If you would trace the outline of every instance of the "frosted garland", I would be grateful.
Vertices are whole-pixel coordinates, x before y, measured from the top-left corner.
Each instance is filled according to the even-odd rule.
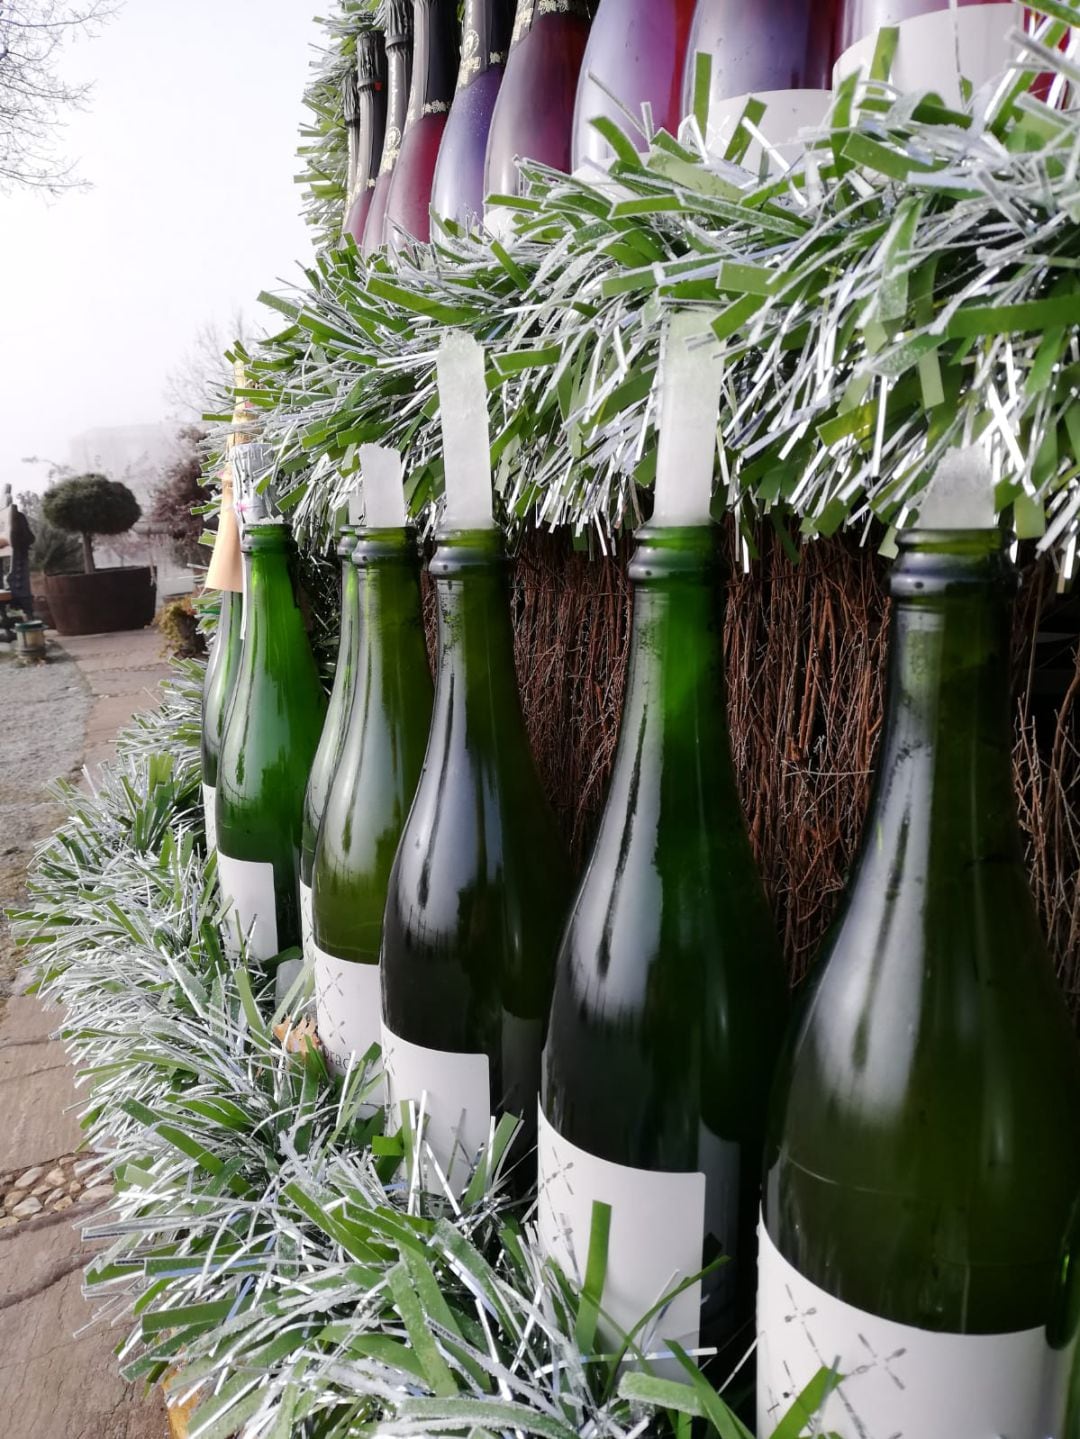
[[[484,242],[442,235],[432,255],[400,260],[393,283],[328,271],[289,313],[302,337],[271,351],[270,390],[300,357],[307,317],[342,337],[317,336],[338,393],[289,384],[286,408],[270,424],[294,464],[299,417],[335,435],[362,427],[408,449],[415,509],[426,527],[433,523],[440,484],[441,436],[435,411],[434,351],[448,322],[482,335],[488,350],[499,488],[512,515],[599,534],[637,523],[635,485],[655,434],[656,408],[640,396],[656,367],[658,320],[684,286],[696,290],[724,329],[730,375],[721,422],[728,458],[717,479],[725,507],[741,516],[777,506],[801,520],[807,535],[903,516],[944,454],[988,425],[995,478],[1015,481],[1029,500],[1019,516],[1028,533],[1069,568],[1080,523],[1080,482],[1069,475],[1062,375],[1070,360],[1067,330],[1057,366],[1041,347],[1051,315],[1028,322],[999,307],[1045,304],[1053,276],[1065,277],[1075,257],[1065,173],[1052,156],[1070,153],[1080,116],[1050,113],[1029,98],[1013,109],[1016,73],[983,87],[967,129],[913,118],[910,99],[848,117],[846,93],[820,148],[796,162],[764,208],[753,175],[710,158],[690,125],[685,152],[662,143],[636,167],[616,162],[613,179],[641,211],[628,219],[587,175],[574,181],[525,164],[527,211],[500,210],[513,268],[509,272]],[[1051,75],[1050,95],[1060,95],[1076,67],[1076,41],[1061,53],[1056,19],[1038,16],[1029,33],[1013,30],[1029,72]],[[935,275],[936,348],[913,308],[918,289],[904,255],[917,256]],[[319,534],[327,497],[311,490],[295,509],[302,533]],[[896,237],[866,239],[877,205],[898,220]],[[940,377],[951,362],[961,371],[941,413]],[[972,327],[974,342],[958,362],[952,328]],[[877,319],[882,299],[900,306],[905,324]],[[637,271],[623,239],[640,234],[643,258]],[[1054,307],[1071,325],[1075,302],[1066,294]],[[583,212],[591,214],[588,246],[577,242]],[[1006,148],[998,135],[1021,130],[1024,139]],[[297,470],[286,483],[307,489],[308,476]],[[842,184],[833,160],[842,148],[846,156]],[[351,319],[356,304],[366,317],[362,330]],[[1072,0],[1054,12],[1080,16]]]

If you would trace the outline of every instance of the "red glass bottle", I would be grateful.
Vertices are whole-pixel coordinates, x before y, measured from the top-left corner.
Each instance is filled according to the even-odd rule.
[[[415,0],[414,23],[414,65],[408,113],[400,151],[391,182],[384,228],[384,241],[391,246],[406,237],[425,243],[430,239],[430,210],[435,169],[453,98],[458,65],[457,0]]]
[[[519,193],[518,158],[531,159],[568,173],[572,164],[571,143],[577,86],[591,22],[592,6],[585,0],[519,0],[506,74],[496,102],[488,144],[485,173],[485,195]],[[497,212],[488,212],[489,226]]]
[[[440,148],[431,203],[435,213],[464,226],[483,216],[485,156],[495,104],[503,79],[513,22],[513,0],[466,0],[460,63],[457,88]]]
[[[696,55],[706,51],[712,59],[711,96],[713,103],[752,93],[800,90],[829,90],[831,83],[836,17],[836,0],[757,0],[751,5],[742,0],[699,0],[687,50],[683,99],[685,114],[693,110]]]
[[[388,0],[384,35],[388,72],[387,118],[380,166],[363,235],[362,251],[366,257],[383,247],[387,201],[393,173],[400,151],[409,102],[413,52],[413,0]]]
[[[357,62],[355,82],[357,124],[350,127],[350,145],[354,152],[350,166],[350,201],[344,229],[358,244],[362,241],[367,218],[371,206],[384,143],[387,113],[387,65],[384,39],[381,31],[373,29],[361,33],[357,41]]]
[[[611,160],[611,148],[590,122],[599,117],[608,117],[626,132],[640,150],[647,147],[642,131],[631,125],[611,95],[639,122],[644,102],[651,107],[653,127],[675,135],[682,117],[682,83],[685,58],[694,10],[694,0],[601,0],[588,40],[579,78],[574,120],[572,159],[574,169],[589,159],[603,165]]]

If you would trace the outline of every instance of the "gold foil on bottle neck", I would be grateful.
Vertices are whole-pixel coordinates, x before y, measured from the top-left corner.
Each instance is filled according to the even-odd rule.
[[[231,460],[227,460],[221,475],[222,485],[219,521],[210,562],[203,588],[241,592],[243,571],[239,527],[235,510],[234,477]]]
[[[254,437],[254,408],[250,401],[237,394],[234,398],[234,407],[231,430],[226,440],[226,452],[228,457],[240,445],[250,443]],[[247,385],[246,369],[242,360],[235,360],[233,367],[233,391],[243,390]],[[231,489],[233,481],[230,466],[229,483]]]

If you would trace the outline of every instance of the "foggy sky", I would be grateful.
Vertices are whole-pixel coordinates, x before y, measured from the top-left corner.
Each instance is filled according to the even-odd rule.
[[[63,142],[93,189],[51,200],[27,193],[0,197],[0,483],[11,481],[15,490],[41,487],[45,473],[20,462],[31,454],[66,461],[70,437],[90,428],[160,421],[167,417],[166,376],[208,320],[226,327],[239,307],[250,323],[264,321],[254,296],[298,276],[297,262],[309,260],[312,246],[299,212],[301,193],[294,181],[302,94],[318,34],[316,0],[130,0],[101,36],[74,45],[67,65],[72,79],[97,82],[89,113],[74,116]]]

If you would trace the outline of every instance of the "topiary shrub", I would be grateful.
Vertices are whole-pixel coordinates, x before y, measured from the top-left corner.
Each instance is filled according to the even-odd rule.
[[[35,535],[28,557],[31,573],[56,574],[80,573],[82,562],[81,546],[77,537],[52,525],[44,516],[41,495],[31,492],[24,492],[18,496],[18,506],[26,517]]]
[[[99,474],[87,474],[62,481],[47,491],[43,498],[42,509],[46,520],[60,529],[79,536],[82,542],[85,573],[94,573],[93,537],[125,533],[137,523],[142,513],[136,497],[127,486]]]

